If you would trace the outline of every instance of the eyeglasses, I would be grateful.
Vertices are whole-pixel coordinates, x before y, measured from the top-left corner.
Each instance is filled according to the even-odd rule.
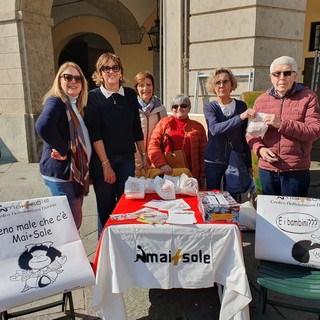
[[[176,109],[175,110],[179,108],[180,107],[184,109],[188,108],[189,106],[186,104],[182,104],[178,105],[176,104],[172,106],[172,109]]]
[[[229,80],[220,80],[215,83],[216,86],[225,85],[231,81]]]
[[[102,66],[101,68],[102,72],[106,73],[111,71],[112,70],[114,72],[119,72],[121,68],[120,69],[120,65],[116,65],[112,66]]]
[[[73,79],[76,83],[78,83],[82,82],[83,79],[82,76],[78,75],[75,75],[75,76],[71,74],[63,74],[59,77],[61,78],[65,78],[63,79],[67,82],[72,82]]]
[[[282,73],[284,77],[288,77],[291,76],[292,73],[297,73],[294,71],[288,70],[290,71],[284,71],[282,72],[278,71],[280,72],[275,72],[271,73],[272,76],[278,78],[281,76]]]

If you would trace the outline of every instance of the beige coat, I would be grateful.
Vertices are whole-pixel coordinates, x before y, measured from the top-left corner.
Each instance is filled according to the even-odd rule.
[[[147,155],[148,153],[148,147],[150,140],[152,132],[154,129],[156,125],[162,118],[167,116],[167,112],[165,107],[161,104],[160,100],[156,99],[155,105],[149,116],[150,117],[147,117],[143,110],[139,109],[140,115],[141,124],[144,136],[144,144]],[[135,174],[138,178],[140,175],[140,171],[142,168],[142,162],[141,157],[138,151],[135,154]],[[152,163],[148,160],[149,165]]]

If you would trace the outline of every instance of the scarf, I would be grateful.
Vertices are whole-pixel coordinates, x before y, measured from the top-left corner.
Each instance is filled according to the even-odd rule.
[[[72,107],[69,97],[65,105],[66,105],[66,111],[69,124],[70,139],[69,143],[71,143],[69,147],[71,151],[71,167],[70,165],[71,173],[71,179],[79,184],[83,187],[83,194],[87,195],[89,191],[89,162],[87,153],[87,149],[85,143],[84,135],[78,118]]]
[[[138,100],[138,101],[142,109],[148,118],[148,116],[149,116],[151,112],[154,107],[154,104],[155,102],[154,95],[148,104],[145,103],[140,97],[139,95],[138,97],[137,96]]]

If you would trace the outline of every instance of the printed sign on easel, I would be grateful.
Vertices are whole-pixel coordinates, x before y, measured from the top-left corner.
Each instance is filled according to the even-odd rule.
[[[261,259],[313,267],[320,268],[320,199],[275,196],[267,196],[259,195],[257,203],[256,237],[255,244],[255,255],[257,259]]]
[[[71,211],[66,196],[61,196],[0,203],[0,241],[1,245],[0,256],[1,271],[0,276],[0,311],[2,311],[28,303],[55,294],[94,284],[94,276],[92,270],[75,225]]]

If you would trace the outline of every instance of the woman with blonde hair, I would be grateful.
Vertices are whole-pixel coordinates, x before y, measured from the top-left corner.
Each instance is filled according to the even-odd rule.
[[[81,69],[75,62],[66,62],[60,66],[52,86],[43,99],[43,110],[38,119],[35,126],[37,132],[44,142],[41,160],[40,161],[40,171],[53,196],[66,195],[77,227],[79,230],[82,220],[82,207],[84,195],[88,194],[89,184],[89,164],[91,153],[91,146],[87,129],[82,118],[87,101],[88,84]]]
[[[255,112],[251,109],[248,109],[244,102],[231,97],[231,92],[237,88],[237,81],[231,70],[224,68],[219,68],[208,79],[206,85],[208,92],[216,94],[217,98],[204,106],[204,114],[208,129],[208,142],[205,154],[205,166],[207,189],[220,189],[222,180],[223,179],[228,165],[231,148],[240,153],[246,153],[245,163],[249,174],[252,170],[251,152],[245,138],[247,123],[247,119],[254,116]],[[233,194],[234,197],[238,196]]]

